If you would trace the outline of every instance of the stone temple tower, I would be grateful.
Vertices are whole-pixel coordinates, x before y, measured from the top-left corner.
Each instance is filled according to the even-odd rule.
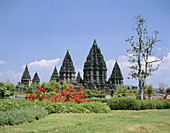
[[[21,79],[21,84],[23,84],[26,88],[29,84],[29,81],[31,81],[31,77],[29,73],[29,71],[27,65],[26,66],[24,72]]]
[[[104,90],[106,87],[106,77],[107,79],[106,72],[107,70],[105,61],[104,60],[103,55],[102,55],[100,50],[97,45],[96,39],[94,39],[94,42],[87,57],[86,61],[84,65],[84,70],[83,68],[84,73],[83,78],[84,86],[88,88],[93,89]]]
[[[117,62],[117,60],[113,68],[112,73],[109,79],[108,78],[108,82],[111,88],[115,88],[117,85],[121,85],[122,87],[123,83],[123,76],[121,72],[120,68]]]
[[[33,78],[32,83],[37,85],[38,84],[40,83],[40,79],[37,73],[38,72],[36,72]]]
[[[57,83],[59,80],[59,78],[56,66],[55,66],[51,77],[50,80],[51,82],[51,80],[55,80]]]
[[[75,79],[75,75],[76,71],[75,73],[75,68],[74,68],[72,60],[68,50],[67,51],[67,52],[64,58],[62,65],[60,69],[60,73],[59,71],[60,75],[60,80],[63,80],[68,83],[75,83],[76,82]]]

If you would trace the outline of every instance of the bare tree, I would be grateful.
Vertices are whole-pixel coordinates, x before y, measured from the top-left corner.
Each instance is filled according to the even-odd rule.
[[[156,43],[157,42],[161,41],[157,39],[157,35],[160,33],[157,31],[156,31],[150,36],[149,37],[148,32],[145,25],[146,20],[142,18],[140,14],[135,17],[136,22],[136,28],[133,29],[137,32],[137,34],[136,38],[133,36],[132,36],[125,41],[131,45],[131,49],[128,49],[127,51],[129,56],[129,60],[132,64],[132,66],[130,66],[131,71],[129,75],[130,75],[131,78],[134,78],[138,80],[138,84],[140,97],[140,100],[143,100],[143,89],[147,77],[152,75],[152,73],[158,69],[159,65],[159,64],[155,66],[154,68],[153,63],[161,61],[163,58],[158,57],[158,59],[156,56],[154,60],[150,61],[149,57],[153,56],[153,48]]]

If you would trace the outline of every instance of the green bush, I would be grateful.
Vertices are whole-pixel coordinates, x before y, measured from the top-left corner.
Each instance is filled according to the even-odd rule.
[[[131,98],[128,98],[120,97],[118,98],[114,98],[110,99],[107,101],[107,105],[109,106],[111,110],[138,110],[153,109],[170,109],[170,102],[169,102],[165,100],[158,100],[154,101],[146,100],[139,100]]]
[[[155,101],[156,103],[156,109],[170,109],[170,102],[169,102],[165,100],[159,100]]]
[[[105,99],[107,98],[103,99],[90,99],[94,102],[108,103],[106,102],[110,100],[111,99]]]
[[[43,108],[47,110],[49,114],[54,113],[106,113],[110,111],[110,109],[106,104],[95,102],[88,103],[87,101],[87,103],[83,103],[77,104],[69,102],[57,102],[55,103],[51,102],[53,103],[41,102],[37,102],[37,104],[38,106]]]
[[[119,97],[121,98],[113,98],[108,101],[107,104],[110,108],[112,110],[139,110],[140,108],[140,104],[138,100],[131,98],[127,98],[121,97],[123,98]]]
[[[169,93],[170,95],[170,87],[168,87],[166,91],[166,93]]]
[[[156,101],[153,101],[143,100],[141,101],[140,102],[140,110],[151,109],[156,109]]]
[[[23,107],[23,108],[11,110],[11,111],[2,112],[1,110],[0,115],[0,125],[15,125],[26,122],[32,122],[34,120],[39,120],[39,119],[44,117],[49,114],[48,113],[46,110],[45,110],[41,108],[37,107]]]
[[[111,89],[110,92],[111,97],[113,97],[113,96],[116,91],[115,89]]]
[[[6,84],[2,82],[0,82],[0,98],[4,98],[9,97],[9,96],[14,94],[15,87],[14,86],[12,83]]]
[[[43,108],[48,111],[49,114],[54,113],[90,113],[94,112],[97,113],[101,113],[105,112],[106,113],[110,111],[109,107],[105,104],[96,102],[86,103],[82,103],[78,104],[69,102],[59,102],[53,103],[55,102],[50,102],[40,101],[32,102],[22,99],[17,99],[19,100],[14,100],[0,101],[0,111],[8,111],[14,109],[18,109],[24,107],[31,106],[29,107],[34,106]],[[90,110],[91,109],[93,110]]]

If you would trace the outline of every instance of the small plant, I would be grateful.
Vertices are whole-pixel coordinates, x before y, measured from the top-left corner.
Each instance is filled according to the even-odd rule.
[[[111,97],[113,97],[113,96],[116,91],[115,89],[111,89],[110,92]]]

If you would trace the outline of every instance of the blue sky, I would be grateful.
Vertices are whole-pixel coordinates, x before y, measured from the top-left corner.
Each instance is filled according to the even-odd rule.
[[[0,0],[0,80],[5,81],[10,80],[15,83],[19,81],[23,72],[25,64],[28,64],[31,75],[32,78],[34,74],[37,71],[40,77],[41,81],[48,81],[50,77],[55,64],[58,68],[58,72],[67,49],[69,49],[75,68],[81,72],[82,72],[83,66],[94,39],[95,37],[97,39],[97,43],[101,50],[108,67],[108,78],[115,61],[118,60],[125,79],[123,83],[136,85],[138,81],[132,80],[127,80],[128,68],[128,60],[126,51],[129,45],[124,41],[129,37],[136,34],[135,33],[132,28],[135,25],[133,17],[139,13],[147,19],[146,26],[147,24],[148,31],[158,30],[160,33],[158,37],[163,41],[158,43],[154,50],[155,52],[155,56],[164,56],[165,62],[160,64],[160,70],[157,71],[154,76],[148,79],[148,84],[151,83],[156,87],[158,86],[158,82],[166,82],[170,87],[170,39],[169,35],[170,27],[170,0],[91,0],[17,0]]]

